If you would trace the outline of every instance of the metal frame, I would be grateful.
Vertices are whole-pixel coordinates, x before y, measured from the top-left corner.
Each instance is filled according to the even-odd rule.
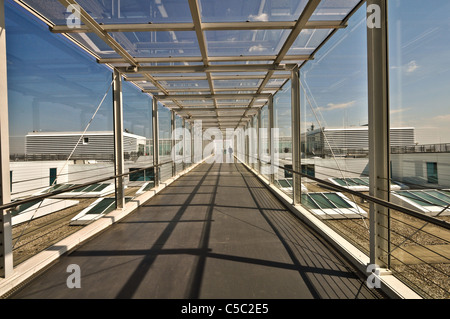
[[[389,202],[390,186],[389,180],[390,176],[390,141],[389,132],[390,128],[389,113],[389,75],[388,52],[388,27],[387,0],[367,0],[367,6],[374,4],[381,8],[381,28],[367,28],[368,81],[369,159],[370,166],[369,173],[370,178],[369,195]],[[370,230],[370,262],[384,268],[389,268],[390,239],[389,210],[386,206],[371,203],[369,216]]]
[[[56,25],[26,1],[14,0],[47,24],[52,32],[62,34],[96,58],[99,63],[103,63],[121,72],[126,80],[132,82],[145,93],[158,96],[160,102],[164,99],[168,108],[174,107],[178,109],[185,108],[187,97],[183,97],[187,92],[198,93],[209,93],[196,99],[209,100],[215,108],[219,108],[223,97],[218,92],[236,92],[231,99],[245,98],[240,92],[250,90],[255,94],[246,105],[250,109],[263,107],[258,103],[259,95],[265,92],[275,93],[285,84],[289,77],[289,71],[308,60],[314,59],[315,49],[312,54],[287,54],[302,30],[316,30],[325,29],[334,31],[347,27],[347,20],[328,20],[316,21],[310,19],[321,0],[310,0],[303,9],[299,17],[290,21],[250,21],[228,22],[202,22],[199,0],[188,0],[192,22],[186,23],[146,23],[122,23],[100,24],[81,6],[79,12],[82,24],[79,28],[72,28],[66,25]],[[209,56],[205,32],[210,31],[226,31],[229,30],[288,30],[288,37],[278,43],[279,50],[277,54],[267,55],[257,55],[253,54],[230,56]],[[195,32],[200,56],[135,56],[113,37],[113,33],[149,32],[156,33],[162,31],[171,32],[186,31]],[[104,58],[95,51],[76,39],[73,34],[94,33],[120,57]],[[220,87],[214,82],[217,80],[260,80],[257,86],[236,88]],[[184,88],[179,86],[168,87],[166,81],[207,81],[209,87]],[[241,121],[235,125],[218,123],[220,129],[240,127],[246,121]],[[80,5],[74,0],[57,0],[65,7],[72,5]],[[185,64],[164,66],[160,65],[143,65],[148,63],[153,64],[166,63]],[[273,86],[267,87],[270,81],[276,79],[283,80]],[[179,116],[195,119],[195,115],[187,113]],[[218,75],[217,72],[240,73],[227,75]],[[196,73],[183,78],[179,73]],[[250,72],[264,72],[260,76]],[[248,111],[244,110],[243,117],[248,116]],[[175,74],[171,78],[162,74]],[[218,62],[234,64],[213,64]],[[148,89],[148,82],[154,87]],[[192,63],[201,63],[201,65],[192,65]],[[143,76],[133,77],[131,74]],[[287,72],[285,75],[279,71]]]

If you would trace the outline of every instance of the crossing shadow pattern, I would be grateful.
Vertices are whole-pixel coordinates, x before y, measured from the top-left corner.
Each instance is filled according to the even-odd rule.
[[[299,220],[250,172],[239,163],[204,163],[180,178],[128,216],[61,258],[38,277],[13,295],[12,298],[84,298],[129,299],[133,298],[182,299],[224,298],[233,299],[243,298],[278,299],[375,299],[385,297],[376,290],[368,288],[363,277],[327,243]],[[80,277],[81,289],[68,288],[68,265],[77,264],[81,271]]]

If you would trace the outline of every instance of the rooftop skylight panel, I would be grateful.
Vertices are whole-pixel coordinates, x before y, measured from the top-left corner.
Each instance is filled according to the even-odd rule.
[[[292,21],[297,20],[307,2],[307,0],[293,0],[289,1],[271,0],[231,0],[227,1],[219,0],[199,0],[199,4],[201,11],[201,16],[202,22],[233,22],[256,21]]]

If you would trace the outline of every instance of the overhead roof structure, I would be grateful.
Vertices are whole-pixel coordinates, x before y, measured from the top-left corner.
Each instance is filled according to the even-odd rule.
[[[203,127],[234,128],[245,125],[291,77],[292,71],[314,57],[315,53],[336,30],[345,27],[347,21],[364,1],[357,0],[186,0],[14,0],[47,24],[52,32],[62,34],[96,58],[98,62],[120,71],[126,81],[130,81],[190,123],[199,118],[204,121]]]

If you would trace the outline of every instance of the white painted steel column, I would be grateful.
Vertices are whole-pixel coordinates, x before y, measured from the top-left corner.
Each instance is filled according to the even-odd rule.
[[[300,96],[299,71],[298,66],[291,71],[291,119],[292,141],[292,166],[293,170],[297,172],[301,172],[301,155],[300,132],[300,123],[301,119],[300,108]],[[293,174],[293,204],[295,205],[301,203],[301,176],[297,174]]]
[[[175,115],[174,111],[170,110],[171,116],[171,150],[174,151],[176,137],[174,133],[175,133]],[[172,160],[172,177],[176,175],[176,164],[174,159],[176,156],[176,154],[171,154]]]
[[[123,140],[123,114],[122,91],[122,77],[120,73],[114,68],[113,77],[113,105],[114,127],[114,143],[115,175],[120,175],[124,173],[124,163]],[[124,207],[125,203],[124,188],[124,177],[119,177],[115,179],[115,190],[116,208],[120,209]]]
[[[275,179],[275,172],[277,172],[278,168],[274,166],[275,154],[275,149],[273,141],[274,135],[273,137],[272,131],[274,127],[274,122],[273,101],[273,95],[271,95],[268,101],[268,117],[269,121],[268,134],[268,140],[270,159],[271,166],[270,170],[269,181],[270,184],[273,184]]]
[[[8,104],[7,73],[6,35],[4,9],[4,0],[0,0],[0,183],[0,205],[10,203],[10,183],[9,140],[9,127]],[[5,278],[9,276],[13,273],[12,231],[11,218],[10,212],[6,211],[0,211],[0,276]]]
[[[152,125],[153,133],[153,159],[154,173],[154,177],[155,187],[159,186],[159,171],[160,173],[159,166],[159,134],[158,111],[158,104],[157,100],[154,96],[153,98],[152,105],[152,117],[153,121]]]
[[[182,118],[182,136],[183,140],[182,149],[182,163],[183,171],[186,167],[186,156],[187,152],[186,145],[186,123],[185,118]]]
[[[390,129],[389,116],[389,90],[388,47],[387,0],[367,0],[367,8],[380,8],[380,17],[381,25],[367,28],[368,53],[368,109],[370,181],[369,195],[388,201],[390,188],[389,179],[390,166],[389,162],[390,152],[389,148],[390,142],[389,133]],[[370,262],[384,268],[389,268],[389,209],[383,206],[371,203],[369,216],[370,220]]]
[[[261,173],[261,160],[260,156],[261,148],[261,138],[260,134],[261,122],[261,109],[260,109],[257,114],[256,116],[257,121],[256,128],[256,137],[257,147],[256,151],[257,161],[256,165],[257,165],[256,169],[260,175]]]

